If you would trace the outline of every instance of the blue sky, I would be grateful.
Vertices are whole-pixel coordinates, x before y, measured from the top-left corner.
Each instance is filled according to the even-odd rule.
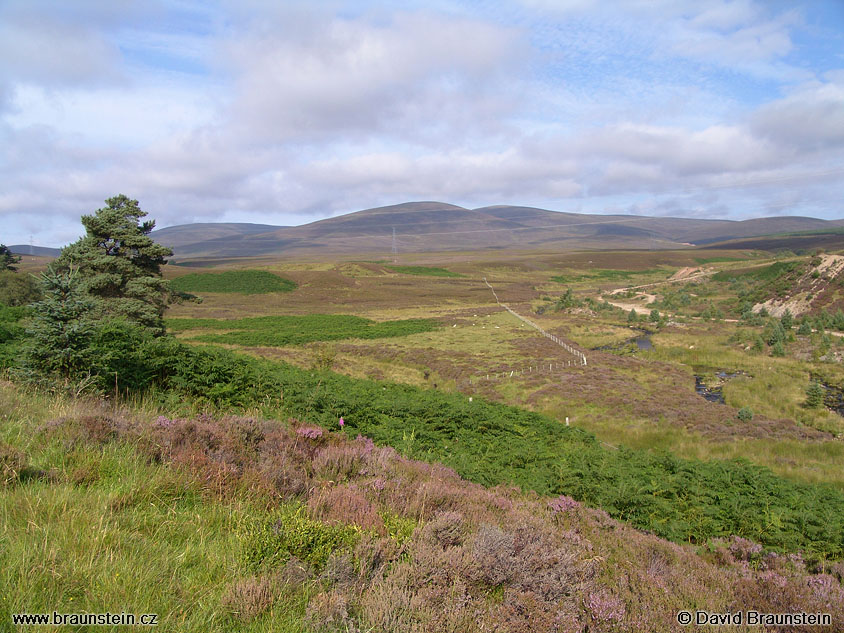
[[[125,1],[0,0],[0,242],[62,246],[80,235],[79,216],[101,207],[104,199],[120,192],[137,199],[161,227],[192,222],[227,221],[298,224],[365,208],[413,200],[437,200],[470,207],[498,204],[524,204],[562,211],[744,219],[774,214],[844,218],[844,3],[734,0],[553,0],[393,2]]]

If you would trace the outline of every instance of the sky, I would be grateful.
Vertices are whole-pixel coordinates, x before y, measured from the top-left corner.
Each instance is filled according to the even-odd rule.
[[[0,243],[63,246],[83,234],[79,218],[103,206],[105,199],[120,193],[138,200],[159,228],[195,222],[244,222],[297,225],[362,209],[417,200],[435,200],[473,208],[498,204],[516,204],[570,212],[734,219],[781,215],[844,219],[844,0],[781,1],[775,0],[548,0],[308,1],[0,0]]]

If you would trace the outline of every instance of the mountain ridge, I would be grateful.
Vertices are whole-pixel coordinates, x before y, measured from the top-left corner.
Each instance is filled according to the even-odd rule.
[[[415,201],[365,209],[297,226],[285,226],[225,223],[219,225],[208,223],[170,227],[152,233],[156,240],[174,248],[176,257],[229,257],[296,254],[317,251],[327,253],[388,252],[392,249],[394,231],[397,249],[406,252],[519,248],[603,249],[612,248],[684,248],[781,233],[804,231],[827,231],[839,227],[844,220],[828,220],[799,216],[781,216],[743,220],[572,213],[518,205],[493,205],[472,209],[437,201]]]

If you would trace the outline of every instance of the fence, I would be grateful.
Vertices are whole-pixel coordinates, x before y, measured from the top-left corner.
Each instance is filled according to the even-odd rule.
[[[484,276],[483,280],[491,290],[498,304],[514,316],[538,331],[544,336],[559,345],[571,354],[577,358],[577,364],[585,366],[587,363],[586,355],[567,344],[556,336],[547,332],[542,328],[526,318],[518,314],[507,305],[500,301],[494,289]]]

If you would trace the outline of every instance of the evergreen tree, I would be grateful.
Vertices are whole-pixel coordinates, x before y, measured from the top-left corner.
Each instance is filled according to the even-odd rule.
[[[567,288],[566,292],[557,300],[555,308],[558,311],[578,306],[580,304],[574,296],[572,288]]]
[[[15,265],[21,261],[21,257],[13,254],[4,244],[0,244],[0,270],[7,270],[16,271],[17,269]]]
[[[775,357],[785,357],[785,348],[781,340],[777,340],[773,345],[771,351],[771,355]]]
[[[632,307],[629,313],[628,312],[627,322],[632,324],[638,322],[638,317],[637,312]]]
[[[825,391],[822,385],[816,381],[812,381],[807,389],[805,406],[808,408],[820,408],[823,404],[825,393]]]
[[[86,235],[64,249],[54,264],[54,270],[59,273],[78,268],[80,289],[94,300],[94,310],[98,317],[115,317],[124,318],[146,328],[156,335],[164,334],[163,314],[171,297],[169,285],[162,277],[161,267],[172,254],[170,249],[155,243],[149,236],[155,225],[154,221],[138,222],[148,214],[141,210],[138,201],[119,195],[106,200],[106,207],[100,209],[93,215],[82,216],[81,221],[86,230]]]
[[[82,290],[81,279],[76,269],[61,273],[49,270],[41,277],[44,298],[33,305],[34,317],[27,331],[29,342],[23,353],[21,367],[24,377],[31,381],[38,382],[48,379],[57,379],[67,384],[86,372],[92,360],[91,342],[94,334],[95,322],[92,316],[93,300]]]
[[[790,330],[793,324],[793,317],[790,310],[786,309],[780,320],[781,326],[786,330]]]
[[[797,335],[805,336],[810,335],[812,331],[811,326],[808,319],[804,319],[801,323],[797,331]]]

